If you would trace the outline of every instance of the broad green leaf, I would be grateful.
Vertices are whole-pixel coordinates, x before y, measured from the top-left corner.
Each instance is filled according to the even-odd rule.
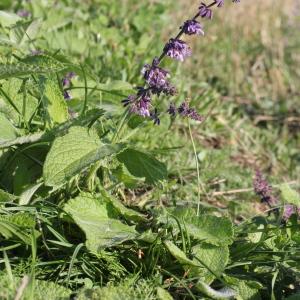
[[[17,197],[4,191],[1,188],[0,190],[0,203],[3,202],[5,202],[14,201]]]
[[[17,63],[7,64],[0,64],[0,79],[4,79],[12,77],[23,76],[27,75],[28,76],[34,74],[34,75],[39,74],[46,74],[53,73],[65,70],[68,66],[51,57],[46,55],[34,55],[29,57],[28,57],[22,61]]]
[[[228,246],[217,246],[203,243],[195,246],[192,250],[195,257],[194,261],[198,263],[203,264],[204,269],[199,269],[192,272],[191,276],[193,277],[198,276],[205,277],[205,282],[210,283],[215,279],[215,276],[220,277],[224,271],[229,259],[229,251]]]
[[[173,300],[173,297],[164,289],[160,287],[158,287],[157,290],[157,296],[158,300]]]
[[[119,181],[123,183],[126,188],[134,188],[139,184],[143,182],[143,179],[141,178],[136,177],[130,174],[130,173],[122,163],[119,167],[114,170],[113,169],[113,174],[118,180]]]
[[[65,100],[56,80],[53,79],[43,78],[40,83],[41,89],[42,99],[45,111],[46,111],[48,124],[49,124],[51,128],[53,124],[59,124],[67,121],[69,116],[68,112],[68,108]]]
[[[236,297],[237,300],[260,300],[261,296],[259,290],[263,288],[263,287],[259,282],[255,281],[247,280],[243,280],[239,278],[224,275],[224,278],[227,283],[235,289],[238,295]]]
[[[35,20],[30,23],[26,22],[27,23],[19,23],[15,26],[14,26],[10,32],[10,39],[12,43],[16,46],[21,46],[22,48],[26,42],[30,42],[35,39],[38,33],[42,23],[41,20]]]
[[[123,150],[126,147],[122,144],[106,145],[101,143],[98,136],[94,130],[88,130],[87,128],[79,127],[71,127],[69,133],[64,136],[59,137],[55,140],[47,156],[44,166],[43,172],[45,185],[54,187],[62,185],[74,176],[81,172],[81,171],[102,158],[115,154]]]
[[[60,124],[52,129],[44,132],[36,133],[30,135],[24,136],[14,139],[8,141],[0,142],[0,148],[7,148],[13,146],[31,143],[35,143],[41,141],[47,142],[51,142],[56,137],[58,137],[67,133],[68,129],[75,126],[86,126],[92,123],[103,115],[104,111],[101,109],[92,109],[84,115],[74,119],[66,121],[65,123]]]
[[[19,199],[19,205],[26,205],[28,204],[35,193],[43,184],[44,183],[36,183],[38,184],[34,184],[26,189],[20,196]]]
[[[173,257],[177,259],[180,264],[194,267],[198,267],[201,266],[200,264],[195,262],[195,261],[190,260],[182,250],[176,246],[173,242],[169,241],[165,241],[164,243],[166,247]]]
[[[185,225],[188,233],[193,237],[197,239],[213,245],[227,245],[232,244],[233,240],[233,227],[231,222],[228,218],[224,217],[218,217],[210,215],[201,215],[199,216],[191,216],[185,220]]]
[[[0,11],[0,23],[3,27],[7,27],[15,24],[22,19],[17,15],[16,14],[4,11]]]
[[[65,205],[64,209],[72,218],[77,225],[82,229],[86,236],[86,245],[89,250],[93,252],[97,252],[104,248],[114,246],[128,240],[136,238],[138,234],[133,226],[128,226],[117,219],[112,217],[113,214],[110,209],[108,204],[99,200],[88,194],[83,194],[71,200]]]
[[[13,161],[10,161],[7,166],[4,167],[1,173],[2,175],[0,179],[1,184],[6,187],[7,190],[12,190],[13,194],[18,196],[20,195],[38,181],[36,180],[42,177],[42,163],[45,159],[47,148],[36,146],[38,147],[33,147],[19,153],[14,157]]]
[[[287,184],[282,184],[280,187],[281,194],[285,204],[290,204],[294,205],[298,207],[300,207],[300,196],[298,192],[293,189]]]
[[[175,216],[179,221],[183,223],[186,228],[187,232],[194,238],[216,246],[223,245],[230,245],[233,241],[233,227],[232,223],[228,218],[224,217],[217,217],[212,215],[208,215],[200,214],[198,217],[193,209],[178,209],[170,210],[171,215]],[[177,226],[177,223],[171,220],[171,223]]]
[[[31,231],[35,226],[35,221],[33,216],[28,213],[26,213],[20,212],[22,213],[18,213],[11,215],[0,215],[0,234],[5,237],[3,238],[9,239],[13,238],[14,239],[18,239],[22,241],[27,244],[31,244]]]
[[[128,221],[142,222],[147,220],[145,216],[142,214],[132,209],[126,207],[122,202],[110,195],[105,191],[103,190],[101,193],[101,194],[105,201],[113,206],[116,211]]]
[[[134,149],[127,149],[120,153],[117,157],[119,161],[125,165],[128,170],[133,176],[138,177],[145,178],[146,183],[153,184],[160,180],[166,179],[167,175],[167,170],[166,166],[155,158],[145,153],[138,151]]]
[[[8,140],[13,139],[17,137],[17,130],[12,124],[4,115],[0,113],[0,143],[6,140]]]

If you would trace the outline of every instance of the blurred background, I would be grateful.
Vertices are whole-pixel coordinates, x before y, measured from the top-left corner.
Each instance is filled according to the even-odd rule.
[[[209,205],[246,217],[265,209],[255,199],[252,189],[252,177],[257,168],[267,175],[274,186],[285,181],[298,187],[300,170],[300,109],[299,104],[300,68],[300,0],[245,0],[236,5],[227,0],[224,7],[215,11],[214,19],[203,21],[205,36],[188,38],[194,54],[183,64],[166,59],[163,64],[171,73],[173,83],[178,87],[179,93],[175,98],[159,100],[158,105],[164,113],[169,100],[180,104],[186,97],[204,115],[210,116],[203,125],[192,124],[192,130],[196,145],[204,200]],[[20,50],[25,54],[34,51],[58,52],[76,59],[94,73],[96,82],[108,85],[117,91],[131,88],[142,83],[140,71],[144,63],[151,63],[154,56],[158,56],[167,40],[176,34],[180,25],[188,18],[194,15],[199,5],[199,1],[139,0],[69,0],[59,1],[41,0],[21,1],[1,0],[0,8],[17,12],[23,18],[34,18],[37,24],[30,33],[35,35],[26,48]],[[173,202],[178,205],[197,201],[197,178],[195,160],[186,122],[178,118],[173,122],[162,112],[162,123],[160,127],[149,123],[139,128],[130,123],[127,132],[132,142],[157,155],[168,164],[170,179],[161,186],[139,191],[130,191],[125,200],[140,203]],[[120,101],[124,98],[117,93],[113,95],[94,91],[89,94],[89,101],[115,115],[124,112]],[[84,93],[83,89],[74,89],[69,104],[74,111],[81,105]],[[82,79],[74,78],[73,85],[82,86]],[[6,48],[1,49],[0,59],[4,60]]]

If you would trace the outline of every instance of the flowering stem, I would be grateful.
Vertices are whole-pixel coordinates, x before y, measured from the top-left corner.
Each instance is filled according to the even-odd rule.
[[[197,179],[198,197],[197,212],[197,216],[199,216],[200,212],[201,194],[201,187],[202,185],[200,177],[199,161],[198,160],[197,150],[195,144],[192,132],[189,118],[188,120],[188,123],[189,133],[191,140],[193,148],[196,163],[197,175]]]
[[[184,33],[184,29],[182,28],[179,33],[178,33],[174,39],[175,40],[181,39],[180,38]],[[163,51],[163,53],[161,55],[158,59],[158,65],[160,64],[166,55],[166,51]],[[213,1],[212,3],[207,6],[207,8],[211,8],[212,7],[216,4],[217,4],[217,1]],[[192,20],[196,20],[200,15],[199,11],[192,19]]]
[[[122,118],[119,123],[118,127],[113,137],[111,142],[112,144],[116,142],[119,137],[119,135],[125,125],[127,120],[130,113],[129,112],[129,108],[127,108],[123,114]]]

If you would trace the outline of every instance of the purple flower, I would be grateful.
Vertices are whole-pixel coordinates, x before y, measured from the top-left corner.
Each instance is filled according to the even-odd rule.
[[[202,2],[199,8],[199,15],[203,18],[205,18],[212,19],[213,15],[213,11],[209,8],[209,6]]]
[[[173,117],[177,116],[176,115],[176,110],[177,112],[176,106],[172,103],[171,102],[167,111],[167,113],[168,113]]]
[[[189,46],[183,41],[178,39],[170,39],[169,41],[164,48],[164,53],[165,51],[166,55],[177,60],[184,61],[184,60],[186,57],[191,55],[191,50]]]
[[[149,111],[151,101],[150,97],[145,95],[139,99],[137,99],[133,102],[131,103],[130,108],[130,112],[133,113],[134,113],[143,117],[150,117],[150,109]]]
[[[153,65],[146,64],[142,70],[142,74],[144,75],[144,78],[149,85],[150,87],[155,88],[159,90],[164,89],[168,83],[169,72],[157,66],[157,64],[156,59],[155,59],[152,64]]]
[[[70,92],[65,90],[63,95],[65,100],[71,100],[72,98],[72,96]]]
[[[261,201],[270,205],[272,205],[276,204],[277,200],[276,199],[272,194],[272,188],[269,184],[266,179],[264,179],[262,174],[258,169],[256,172],[255,178],[253,182],[253,185],[255,193],[261,198]]]
[[[216,2],[217,7],[222,7],[224,4],[224,0],[215,0]]]
[[[295,214],[296,211],[294,206],[292,205],[286,205],[284,206],[283,219],[287,221],[293,214]]]
[[[32,50],[31,53],[32,56],[41,55],[43,54],[43,51],[41,50]]]
[[[198,21],[194,20],[187,20],[181,28],[185,34],[190,35],[204,35],[204,32],[202,26]]]
[[[69,74],[68,72],[62,80],[62,83],[64,87],[69,87],[71,83],[71,79],[74,77],[75,77],[76,74],[73,72],[69,72]]]
[[[134,102],[137,98],[137,96],[135,95],[129,95],[127,98],[121,101],[123,103],[124,107],[125,107]]]
[[[190,119],[201,122],[204,120],[204,117],[197,113],[197,111],[193,108],[191,108],[188,101],[186,99],[178,108],[178,112],[181,116],[190,118]]]
[[[31,13],[28,11],[24,9],[22,9],[18,11],[17,14],[19,16],[23,18],[26,18],[31,16]]]

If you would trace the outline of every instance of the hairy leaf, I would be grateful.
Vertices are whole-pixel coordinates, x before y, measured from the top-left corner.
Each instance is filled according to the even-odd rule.
[[[217,246],[203,243],[197,245],[192,249],[195,256],[194,261],[198,263],[204,267],[204,269],[198,269],[193,275],[197,276],[205,277],[205,282],[209,283],[213,281],[216,276],[220,277],[224,271],[229,259],[229,251],[228,246]]]
[[[132,149],[127,149],[121,153],[117,156],[118,160],[124,164],[130,173],[134,176],[138,177],[145,178],[146,183],[152,184],[167,177],[167,170],[166,166],[155,158],[145,153]]]
[[[16,138],[17,134],[17,130],[16,129],[12,124],[4,115],[0,113],[0,143],[6,140],[12,139]]]
[[[68,110],[66,102],[56,80],[53,79],[43,78],[40,85],[41,87],[41,91],[44,108],[47,114],[47,121],[51,128],[53,124],[59,124],[64,122],[68,120]]]
[[[178,260],[180,264],[185,265],[196,267],[202,266],[200,264],[194,261],[190,260],[182,250],[176,246],[173,242],[169,241],[165,241],[164,243],[166,247],[172,255],[174,257]]]
[[[74,119],[70,120],[58,125],[49,131],[37,133],[20,137],[15,139],[0,142],[0,148],[7,148],[12,146],[33,143],[41,141],[50,142],[57,137],[66,134],[69,128],[76,126],[86,126],[93,122],[99,118],[104,114],[104,110],[100,109],[92,109],[84,115]]]
[[[88,130],[87,128],[79,127],[72,127],[69,132],[69,133],[64,136],[57,138],[54,142],[48,154],[45,162],[43,171],[45,184],[53,187],[62,185],[74,176],[93,163],[107,156],[116,154],[125,148],[125,145],[121,144],[107,145],[101,143],[98,136],[94,130]]]
[[[145,216],[142,214],[132,209],[128,208],[125,206],[124,206],[122,202],[110,195],[105,191],[103,190],[101,193],[102,196],[107,203],[110,203],[118,213],[122,216],[128,221],[134,221],[138,222],[142,221],[142,222],[147,220]]]
[[[86,245],[89,250],[93,252],[97,252],[101,249],[119,244],[127,240],[133,239],[137,237],[137,233],[134,227],[126,225],[119,220],[113,217],[113,212],[110,211],[109,205],[108,204],[97,199],[90,194],[83,194],[71,200],[65,205],[64,209],[72,218],[77,225],[82,229],[86,236]]]

